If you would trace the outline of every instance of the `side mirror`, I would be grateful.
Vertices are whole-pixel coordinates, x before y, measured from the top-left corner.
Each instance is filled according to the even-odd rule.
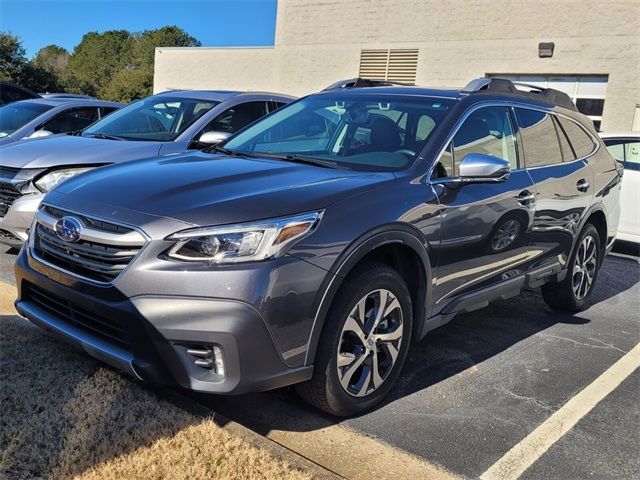
[[[203,144],[210,145],[214,145],[222,142],[231,136],[231,133],[227,132],[217,131],[204,132],[198,139],[198,142]]]
[[[46,130],[37,130],[27,137],[27,138],[31,139],[35,138],[39,138],[48,136],[53,135],[53,132]]]
[[[505,181],[509,176],[511,170],[510,163],[504,159],[490,155],[475,153],[470,153],[463,158],[459,166],[459,176],[462,182],[496,182]]]

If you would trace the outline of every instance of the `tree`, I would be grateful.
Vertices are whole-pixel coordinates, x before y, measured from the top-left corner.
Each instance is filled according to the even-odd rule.
[[[196,47],[201,46],[201,43],[182,29],[174,25],[172,26],[167,26],[154,30],[149,30],[132,36],[132,61],[138,66],[154,66],[155,50],[158,47]]]
[[[0,79],[10,81],[17,83],[37,92],[59,90],[60,86],[58,80],[57,75],[27,60],[25,51],[18,37],[4,32],[0,32]]]
[[[71,54],[60,46],[50,45],[39,50],[32,61],[28,61],[19,39],[7,33],[0,33],[0,78],[10,80],[23,85],[35,91],[65,91],[88,94],[103,98],[120,101],[127,101],[152,94],[154,60],[156,47],[180,47],[201,46],[199,41],[177,26],[166,26],[158,29],[134,33],[123,30],[112,30],[101,33],[95,32],[87,32]]]
[[[104,91],[104,97],[118,101],[127,102],[147,96],[152,93],[153,81],[153,67],[141,67],[139,68],[130,68],[121,70],[113,77]]]
[[[0,32],[0,79],[16,82],[18,81],[24,67],[27,63],[25,52],[18,37],[4,32]]]
[[[32,61],[34,65],[45,70],[53,73],[59,76],[64,72],[68,65],[70,57],[69,51],[57,45],[48,45],[38,51]]]
[[[71,90],[97,96],[102,96],[105,89],[114,74],[124,67],[123,62],[123,56],[126,51],[130,38],[130,33],[124,30],[115,30],[102,33],[92,32],[85,34],[80,42],[75,48],[69,60],[66,76],[66,83]]]

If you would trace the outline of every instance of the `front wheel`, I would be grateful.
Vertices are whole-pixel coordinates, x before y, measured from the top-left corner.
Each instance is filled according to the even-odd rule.
[[[603,253],[599,235],[596,228],[591,224],[587,224],[581,233],[578,239],[575,250],[570,260],[568,273],[564,280],[558,283],[544,284],[541,290],[544,300],[550,306],[556,309],[574,312],[582,311],[589,307],[592,293],[601,264]]]
[[[353,415],[372,408],[386,396],[399,374],[406,357],[411,338],[412,324],[412,307],[410,295],[404,280],[396,271],[385,265],[369,264],[358,268],[346,280],[331,306],[319,344],[312,379],[297,386],[298,393],[307,401],[318,408],[334,415],[343,416]]]

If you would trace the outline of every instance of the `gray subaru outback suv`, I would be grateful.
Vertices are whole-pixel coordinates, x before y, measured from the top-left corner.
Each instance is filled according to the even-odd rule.
[[[489,301],[516,295],[524,288],[541,287],[544,300],[554,308],[577,312],[587,307],[604,256],[613,242],[618,220],[621,170],[603,146],[592,125],[562,92],[518,86],[501,79],[478,79],[462,90],[438,90],[397,86],[332,88],[290,104],[234,135],[225,145],[168,157],[125,163],[81,174],[49,192],[38,211],[27,248],[23,248],[15,266],[19,288],[18,311],[34,323],[77,344],[89,354],[140,379],[177,385],[198,391],[231,394],[271,389],[293,384],[308,402],[335,415],[352,415],[373,407],[389,392],[402,367],[410,345],[457,314],[485,306]]]

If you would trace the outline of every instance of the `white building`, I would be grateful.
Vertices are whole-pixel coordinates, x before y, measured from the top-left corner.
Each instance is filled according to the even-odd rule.
[[[565,91],[571,95],[581,111],[588,114],[602,130],[640,130],[640,0],[511,0],[278,0],[275,46],[266,48],[156,48],[154,92],[175,89],[221,89],[266,90],[298,95],[314,92],[338,80],[356,77],[384,79],[435,87],[462,87],[471,79],[490,75],[507,76],[529,83],[551,86]],[[553,43],[552,57],[549,47],[540,43]]]

